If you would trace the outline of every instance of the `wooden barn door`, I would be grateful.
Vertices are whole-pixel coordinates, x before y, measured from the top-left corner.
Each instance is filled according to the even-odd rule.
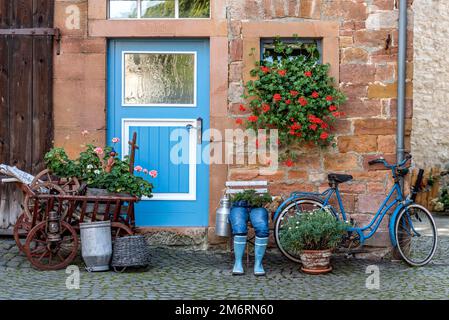
[[[51,148],[53,137],[52,110],[52,68],[54,35],[58,33],[53,28],[54,0],[0,0],[0,163],[11,165],[32,173],[42,170],[44,166],[43,155]],[[15,185],[0,185],[0,229],[10,228],[15,221],[19,212],[17,194],[14,196]]]

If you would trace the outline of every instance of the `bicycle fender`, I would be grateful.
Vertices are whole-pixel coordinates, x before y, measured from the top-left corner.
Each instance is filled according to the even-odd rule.
[[[400,203],[396,208],[392,215],[391,214],[389,225],[389,230],[390,240],[393,247],[396,247],[397,243],[396,244],[395,231],[395,223],[398,216],[401,211],[413,202],[411,201],[407,201],[404,203]]]
[[[309,195],[307,196],[301,197],[295,196],[291,196],[284,201],[277,209],[273,216],[272,220],[275,221],[276,219],[285,207],[293,201],[297,199],[308,199],[320,202],[322,203],[323,201],[322,199]]]

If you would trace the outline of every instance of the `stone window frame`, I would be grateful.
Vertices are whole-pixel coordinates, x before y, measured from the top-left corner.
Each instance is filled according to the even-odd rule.
[[[306,22],[287,22],[269,21],[257,22],[242,22],[243,58],[243,79],[245,83],[250,80],[253,79],[250,74],[250,70],[254,68],[255,61],[260,58],[261,40],[265,38],[274,38],[278,36],[282,38],[290,38],[295,34],[299,38],[307,38],[320,39],[322,47],[322,63],[329,63],[331,67],[329,73],[335,80],[337,86],[339,83],[339,22],[320,21]],[[251,51],[255,54],[250,55]]]

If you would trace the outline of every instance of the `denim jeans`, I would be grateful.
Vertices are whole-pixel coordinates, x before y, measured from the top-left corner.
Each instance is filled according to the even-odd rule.
[[[264,238],[269,236],[268,211],[264,208],[233,207],[232,206],[229,218],[232,228],[233,235],[247,235],[248,231],[247,225],[249,219],[255,231],[256,236],[260,238]]]

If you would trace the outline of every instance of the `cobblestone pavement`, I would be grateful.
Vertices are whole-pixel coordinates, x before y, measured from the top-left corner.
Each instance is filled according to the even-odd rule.
[[[76,261],[80,269],[80,288],[70,290],[66,288],[67,275],[64,270],[45,272],[34,270],[23,255],[19,254],[13,241],[9,239],[0,239],[0,299],[236,299],[431,299],[449,299],[449,224],[438,223],[441,227],[439,248],[436,257],[428,266],[420,268],[412,268],[401,262],[377,262],[336,257],[333,262],[334,271],[328,275],[313,276],[300,273],[298,266],[282,257],[277,250],[271,250],[267,253],[264,265],[267,272],[267,277],[256,277],[252,275],[253,260],[250,256],[250,265],[245,276],[231,276],[230,271],[233,261],[230,253],[203,251],[188,251],[172,248],[152,248],[151,267],[141,270],[127,271],[123,273],[108,272],[90,273],[84,271],[80,260]],[[366,272],[367,266],[376,264],[380,271],[380,289],[367,289],[365,285],[368,276]]]

